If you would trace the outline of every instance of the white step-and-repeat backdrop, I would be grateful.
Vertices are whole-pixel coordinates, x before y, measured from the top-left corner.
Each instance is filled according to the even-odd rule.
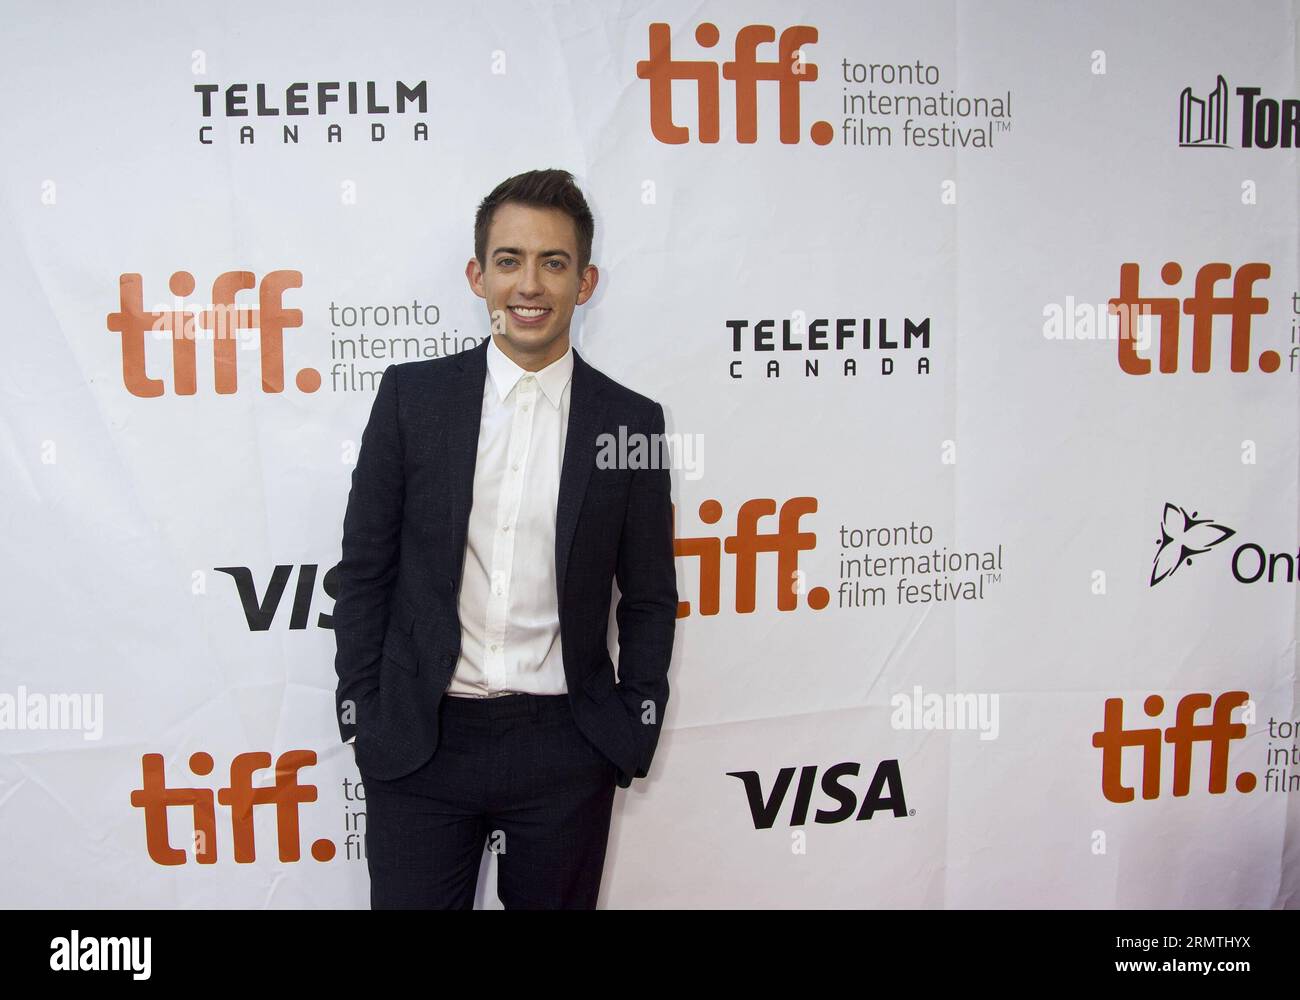
[[[6,0],[0,44],[0,253],[9,351],[0,373],[4,610],[0,649],[0,901],[9,906],[328,907],[367,905],[363,787],[333,718],[332,594],[351,470],[379,375],[388,364],[459,352],[488,334],[489,318],[464,279],[476,203],[508,175],[545,166],[572,170],[596,213],[599,292],[575,317],[574,344],[589,362],[664,404],[672,437],[680,607],[667,725],[650,778],[618,794],[602,906],[1067,907],[1288,907],[1300,892],[1296,678],[1300,360],[1298,3],[389,3],[57,4]],[[484,857],[480,905],[497,906],[489,854]],[[238,336],[214,337],[224,314]]]

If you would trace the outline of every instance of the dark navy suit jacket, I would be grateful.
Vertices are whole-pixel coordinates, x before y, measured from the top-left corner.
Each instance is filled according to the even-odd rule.
[[[383,373],[363,436],[346,509],[333,622],[336,639],[337,704],[342,740],[356,736],[356,759],[361,774],[387,780],[407,775],[428,761],[438,745],[439,706],[459,658],[461,640],[457,598],[464,564],[486,370],[486,339],[479,346],[448,357],[391,365]],[[677,607],[669,468],[597,468],[599,436],[639,433],[658,443],[665,427],[663,407],[595,370],[574,350],[569,416],[557,502],[555,558],[563,663],[574,720],[589,740],[617,766],[620,787],[648,774],[664,716]],[[616,611],[620,654],[617,680],[606,640],[613,582],[616,578],[621,595]]]

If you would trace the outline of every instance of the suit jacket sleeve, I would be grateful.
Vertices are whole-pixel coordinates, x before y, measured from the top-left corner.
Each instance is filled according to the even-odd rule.
[[[338,588],[333,617],[336,645],[335,667],[338,678],[336,701],[341,737],[344,742],[355,736],[357,721],[379,688],[379,664],[388,620],[391,592],[397,574],[404,494],[403,454],[398,422],[397,367],[390,364],[381,377],[354,468],[343,528],[342,557],[337,570]]]
[[[646,778],[657,744],[669,693],[667,676],[673,647],[678,598],[675,573],[670,471],[666,467],[635,470],[631,481],[628,504],[618,550],[616,577],[621,595],[616,609],[619,649],[619,681],[616,690],[629,713],[639,752],[635,777]],[[655,403],[649,421],[652,449],[657,457],[666,425],[662,405]]]

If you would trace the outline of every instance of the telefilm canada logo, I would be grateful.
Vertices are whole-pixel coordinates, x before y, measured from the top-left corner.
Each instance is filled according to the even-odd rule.
[[[816,316],[810,319],[801,309],[786,317],[748,317],[723,320],[728,346],[726,375],[733,380],[747,379],[765,384],[826,378],[923,377],[931,374],[932,321],[929,315],[861,316],[850,317]]]
[[[294,82],[284,86],[264,82],[194,83],[195,107],[201,121],[196,130],[199,145],[233,144],[254,146],[258,140],[288,146],[297,146],[304,135],[329,144],[347,141],[381,143],[393,136],[416,142],[429,142],[428,120],[412,117],[428,115],[428,81],[410,84],[400,81]]]
[[[1288,149],[1300,147],[1300,99],[1264,96],[1260,87],[1236,87],[1235,94],[1238,99],[1235,116],[1240,124],[1235,136],[1240,149]],[[1183,148],[1206,148],[1231,149],[1234,136],[1231,125],[1232,107],[1228,82],[1219,74],[1213,87],[1199,96],[1189,85],[1181,92],[1178,103],[1178,145]]]
[[[715,23],[701,22],[690,35],[679,29],[675,48],[672,24],[649,23],[646,56],[635,64],[636,76],[647,83],[649,130],[656,141],[671,145],[720,143],[723,133],[721,90],[726,80],[734,88],[734,138],[739,145],[760,142],[760,120],[774,101],[779,142],[791,146],[807,140],[818,146],[837,145],[866,150],[898,146],[907,148],[992,149],[998,137],[1011,130],[1011,91],[968,96],[947,85],[948,73],[923,60],[882,62],[844,56],[820,66],[813,59],[820,35],[816,26],[743,25],[727,38]],[[819,108],[829,105],[829,86],[839,84],[837,123],[818,118],[804,131],[803,87],[822,80]],[[673,83],[686,85],[674,92]],[[674,100],[685,95],[695,100]]]
[[[1166,502],[1161,516],[1148,585],[1154,587],[1207,556],[1238,535],[1238,531],[1195,509]],[[1235,582],[1241,584],[1293,584],[1297,581],[1300,564],[1300,549],[1276,550],[1255,541],[1238,541],[1225,563],[1217,560],[1221,573],[1226,568]]]

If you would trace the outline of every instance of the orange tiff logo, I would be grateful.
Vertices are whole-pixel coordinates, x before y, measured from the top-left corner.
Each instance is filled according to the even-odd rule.
[[[1214,698],[1208,693],[1189,693],[1178,702],[1174,724],[1162,731],[1160,727],[1126,729],[1124,725],[1124,702],[1122,698],[1109,698],[1105,703],[1103,728],[1092,734],[1092,745],[1102,751],[1102,792],[1110,802],[1125,803],[1134,800],[1134,789],[1123,784],[1121,772],[1123,750],[1140,747],[1142,798],[1157,799],[1161,791],[1163,742],[1174,746],[1172,792],[1174,796],[1187,796],[1190,790],[1193,749],[1198,742],[1209,744],[1208,792],[1221,795],[1227,789],[1230,742],[1246,737],[1247,728],[1244,722],[1232,722],[1232,711],[1250,701],[1247,691],[1231,691]],[[1159,717],[1165,709],[1164,698],[1154,694],[1144,699],[1143,708],[1148,717]],[[1235,787],[1239,792],[1250,793],[1256,786],[1256,775],[1247,771],[1236,776]],[[1197,724],[1196,715],[1213,705],[1210,722]]]
[[[801,531],[799,522],[804,515],[817,512],[818,503],[814,497],[796,497],[782,503],[774,531],[759,532],[758,520],[778,513],[774,499],[751,499],[741,505],[737,514],[735,533],[724,538],[712,536],[674,538],[674,556],[698,558],[699,562],[699,612],[702,616],[719,614],[723,552],[733,555],[735,566],[735,609],[737,613],[753,613],[756,607],[757,555],[761,552],[776,552],[776,606],[779,611],[792,611],[798,606],[798,594],[805,593],[808,606],[816,610],[826,608],[830,592],[824,587],[805,588],[803,571],[799,567],[799,553],[816,548],[817,536],[813,531]],[[717,524],[722,517],[723,505],[709,498],[699,505],[699,517],[706,524]],[[681,601],[678,606],[677,618],[687,617],[691,612],[691,602]]]
[[[215,791],[206,787],[169,787],[166,781],[163,755],[154,753],[142,756],[142,786],[130,792],[131,805],[144,811],[147,850],[152,860],[161,865],[184,865],[188,859],[185,851],[172,846],[169,835],[168,808],[186,808],[192,811],[195,861],[203,865],[217,862],[216,803],[229,807],[234,857],[239,864],[256,861],[253,820],[254,806],[271,804],[276,808],[278,852],[280,862],[300,861],[299,804],[317,801],[317,786],[299,783],[298,772],[317,763],[315,751],[297,750],[282,753],[275,763],[273,785],[254,787],[253,773],[271,767],[272,759],[268,752],[252,752],[236,755],[230,765],[230,784]],[[189,767],[194,775],[205,776],[213,772],[213,756],[199,751],[189,757]],[[320,839],[311,845],[311,856],[318,861],[330,861],[336,852],[333,842]]]
[[[218,394],[232,394],[238,390],[236,356],[241,330],[259,330],[262,391],[275,394],[284,390],[284,330],[303,326],[303,315],[300,309],[285,308],[282,300],[285,289],[302,287],[302,273],[293,269],[268,272],[258,290],[258,308],[236,306],[236,293],[258,287],[255,275],[247,270],[221,273],[212,284],[212,304],[197,314],[199,325],[211,334],[212,349],[215,389]],[[170,338],[175,395],[195,395],[197,388],[195,313],[184,309],[144,311],[141,274],[131,273],[120,276],[120,309],[107,315],[108,330],[120,335],[124,386],[135,396],[150,398],[164,395],[164,380],[147,375],[145,354],[146,332]],[[193,293],[196,281],[191,273],[179,270],[170,277],[169,290],[181,298]],[[296,372],[296,388],[307,393],[318,391],[321,383],[320,373],[311,367]]]
[[[1193,294],[1184,300],[1174,296],[1142,296],[1139,263],[1121,264],[1119,296],[1109,300],[1109,312],[1118,316],[1118,360],[1121,370],[1130,375],[1146,375],[1152,371],[1152,360],[1138,354],[1140,331],[1135,328],[1135,317],[1149,314],[1155,317],[1160,373],[1173,373],[1179,370],[1180,318],[1183,313],[1192,318],[1192,372],[1203,373],[1211,370],[1211,343],[1215,316],[1230,318],[1230,370],[1243,373],[1251,369],[1251,318],[1268,313],[1269,300],[1252,294],[1255,282],[1270,277],[1271,269],[1267,263],[1246,263],[1235,271],[1228,263],[1206,263],[1196,273]],[[1177,286],[1183,278],[1183,267],[1172,260],[1161,267],[1160,276],[1165,286]],[[1270,374],[1279,370],[1281,358],[1277,351],[1267,350],[1258,355],[1258,369]],[[1226,295],[1216,293],[1216,284],[1232,279],[1231,291]]]
[[[782,144],[800,143],[800,85],[819,79],[816,64],[805,61],[802,46],[817,42],[818,30],[810,26],[793,26],[781,31],[776,60],[758,60],[758,46],[776,41],[776,29],[767,25],[749,25],[741,28],[735,37],[734,58],[721,64],[721,77],[735,84],[736,140],[746,144],[757,142],[759,81],[776,82],[779,107],[779,134]],[[649,57],[636,63],[637,77],[649,82],[650,124],[654,137],[664,144],[683,144],[689,142],[690,130],[674,121],[672,87],[674,81],[694,81],[696,85],[699,142],[718,143],[720,130],[719,67],[716,61],[675,59],[672,53],[671,27],[665,23],[649,24]],[[709,50],[718,44],[721,35],[714,24],[705,22],[698,26],[693,34],[698,45]],[[817,121],[810,128],[810,137],[817,145],[828,145],[835,133],[829,122]]]

